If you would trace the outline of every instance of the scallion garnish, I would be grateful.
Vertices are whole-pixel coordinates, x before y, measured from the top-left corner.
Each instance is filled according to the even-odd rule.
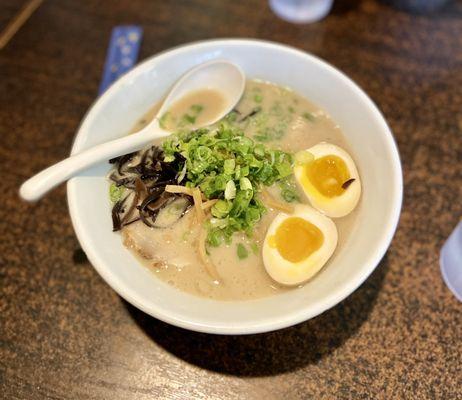
[[[237,246],[237,253],[238,257],[240,260],[244,259],[248,257],[248,251],[245,246],[241,243],[240,242]]]
[[[173,135],[163,143],[164,157],[169,160],[180,155],[186,160],[186,174],[183,182],[186,187],[199,187],[202,192],[207,199],[220,199],[211,207],[212,219],[207,222],[208,232],[208,243],[213,246],[218,246],[224,240],[229,243],[234,232],[242,231],[251,236],[255,225],[267,210],[258,198],[258,193],[262,185],[267,186],[286,179],[292,174],[293,158],[291,154],[283,151],[269,148],[246,137],[241,129],[224,121],[216,130],[202,129],[189,132],[180,132]],[[292,201],[296,199],[296,195],[285,195],[285,199]]]

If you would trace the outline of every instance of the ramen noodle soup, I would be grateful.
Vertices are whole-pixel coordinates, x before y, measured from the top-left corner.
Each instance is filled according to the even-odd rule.
[[[233,111],[213,126],[197,129],[201,122],[220,112],[223,102],[219,94],[208,90],[193,92],[172,106],[159,120],[161,127],[173,131],[172,135],[136,153],[128,154],[112,160],[113,168],[109,174],[114,230],[120,232],[123,242],[158,278],[180,290],[196,295],[219,300],[245,300],[259,298],[297,289],[331,263],[356,223],[356,216],[360,207],[361,183],[352,152],[339,126],[324,111],[293,91],[267,82],[253,80],[247,82],[244,95]],[[157,104],[136,125],[132,131],[137,131],[150,122],[159,108]]]

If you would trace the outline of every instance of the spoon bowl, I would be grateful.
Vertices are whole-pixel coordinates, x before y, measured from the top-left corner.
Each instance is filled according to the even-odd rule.
[[[170,108],[175,103],[190,93],[204,89],[217,91],[223,99],[222,109],[205,120],[195,128],[211,125],[227,115],[241,98],[245,85],[245,76],[240,67],[226,60],[214,60],[196,66],[183,75],[172,88],[159,111],[150,123],[141,130],[131,135],[109,142],[101,144],[61,161],[46,169],[24,182],[20,188],[20,196],[27,201],[34,201],[39,199],[51,189],[82,171],[102,161],[131,152],[139,150],[156,139],[167,136],[172,132],[160,126],[159,120]]]
[[[168,111],[173,104],[190,93],[205,89],[219,92],[224,99],[222,113],[216,114],[203,125],[211,125],[219,120],[233,109],[241,97],[245,87],[245,75],[238,65],[222,60],[206,62],[194,68],[177,81],[166,98],[153,121],[160,118],[164,113]]]

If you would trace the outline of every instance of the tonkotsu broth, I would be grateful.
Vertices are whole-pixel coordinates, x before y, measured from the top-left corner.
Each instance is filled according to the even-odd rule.
[[[166,114],[163,115],[161,119],[166,129],[173,130],[178,126],[184,123],[189,123],[192,129],[196,126],[201,126],[206,122],[216,120],[220,115],[225,105],[225,100],[221,94],[215,90],[207,89],[194,91],[173,104]]]
[[[161,229],[151,228],[139,221],[123,228],[122,233],[125,245],[133,251],[145,265],[152,269],[158,278],[179,289],[192,294],[219,300],[243,300],[259,298],[293,289],[281,286],[272,280],[265,271],[261,254],[261,247],[267,228],[278,212],[268,207],[268,212],[258,224],[253,238],[248,238],[243,234],[236,234],[232,244],[209,248],[211,261],[216,265],[219,274],[222,278],[222,284],[216,284],[205,270],[197,253],[197,239],[199,235],[199,227],[195,223],[194,210],[190,209],[183,218],[169,228]],[[292,152],[308,148],[322,141],[327,141],[342,147],[352,154],[339,127],[325,112],[294,92],[272,84],[259,81],[248,81],[244,95],[236,108],[243,117],[259,106],[262,111],[241,124],[246,135],[256,140],[255,135],[268,146]],[[339,249],[344,243],[355,222],[357,209],[348,216],[335,220],[339,235],[339,242],[336,250],[324,269],[335,258]],[[242,260],[238,259],[236,248],[237,243],[243,243],[250,250],[255,243],[259,249],[256,253],[249,251],[249,256]],[[157,105],[135,126],[134,131],[138,130],[153,118],[159,106]],[[275,198],[279,198],[279,190],[275,187],[270,189]],[[302,202],[309,203],[301,192],[300,197]],[[196,97],[195,102],[201,102]]]

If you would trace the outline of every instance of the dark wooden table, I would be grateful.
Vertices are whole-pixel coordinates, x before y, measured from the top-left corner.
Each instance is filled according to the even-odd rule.
[[[322,22],[304,26],[291,25],[276,18],[262,0],[206,1],[154,1],[46,0],[0,53],[0,166],[2,194],[0,201],[0,319],[0,397],[7,399],[277,399],[462,398],[462,307],[443,284],[439,270],[439,249],[462,215],[462,3],[456,1],[432,16],[417,16],[399,12],[377,1],[337,1],[332,14]],[[169,326],[146,315],[126,303],[104,283],[85,258],[76,239],[68,216],[64,186],[34,205],[22,203],[16,194],[20,183],[38,170],[66,156],[81,118],[96,96],[111,28],[122,23],[137,23],[145,28],[141,59],[181,43],[216,37],[255,37],[286,43],[318,55],[345,71],[368,92],[383,112],[395,134],[404,166],[405,195],[401,220],[394,241],[379,267],[360,289],[335,308],[310,321],[278,332],[242,337],[199,334]],[[0,30],[21,4],[15,0],[0,1]]]

